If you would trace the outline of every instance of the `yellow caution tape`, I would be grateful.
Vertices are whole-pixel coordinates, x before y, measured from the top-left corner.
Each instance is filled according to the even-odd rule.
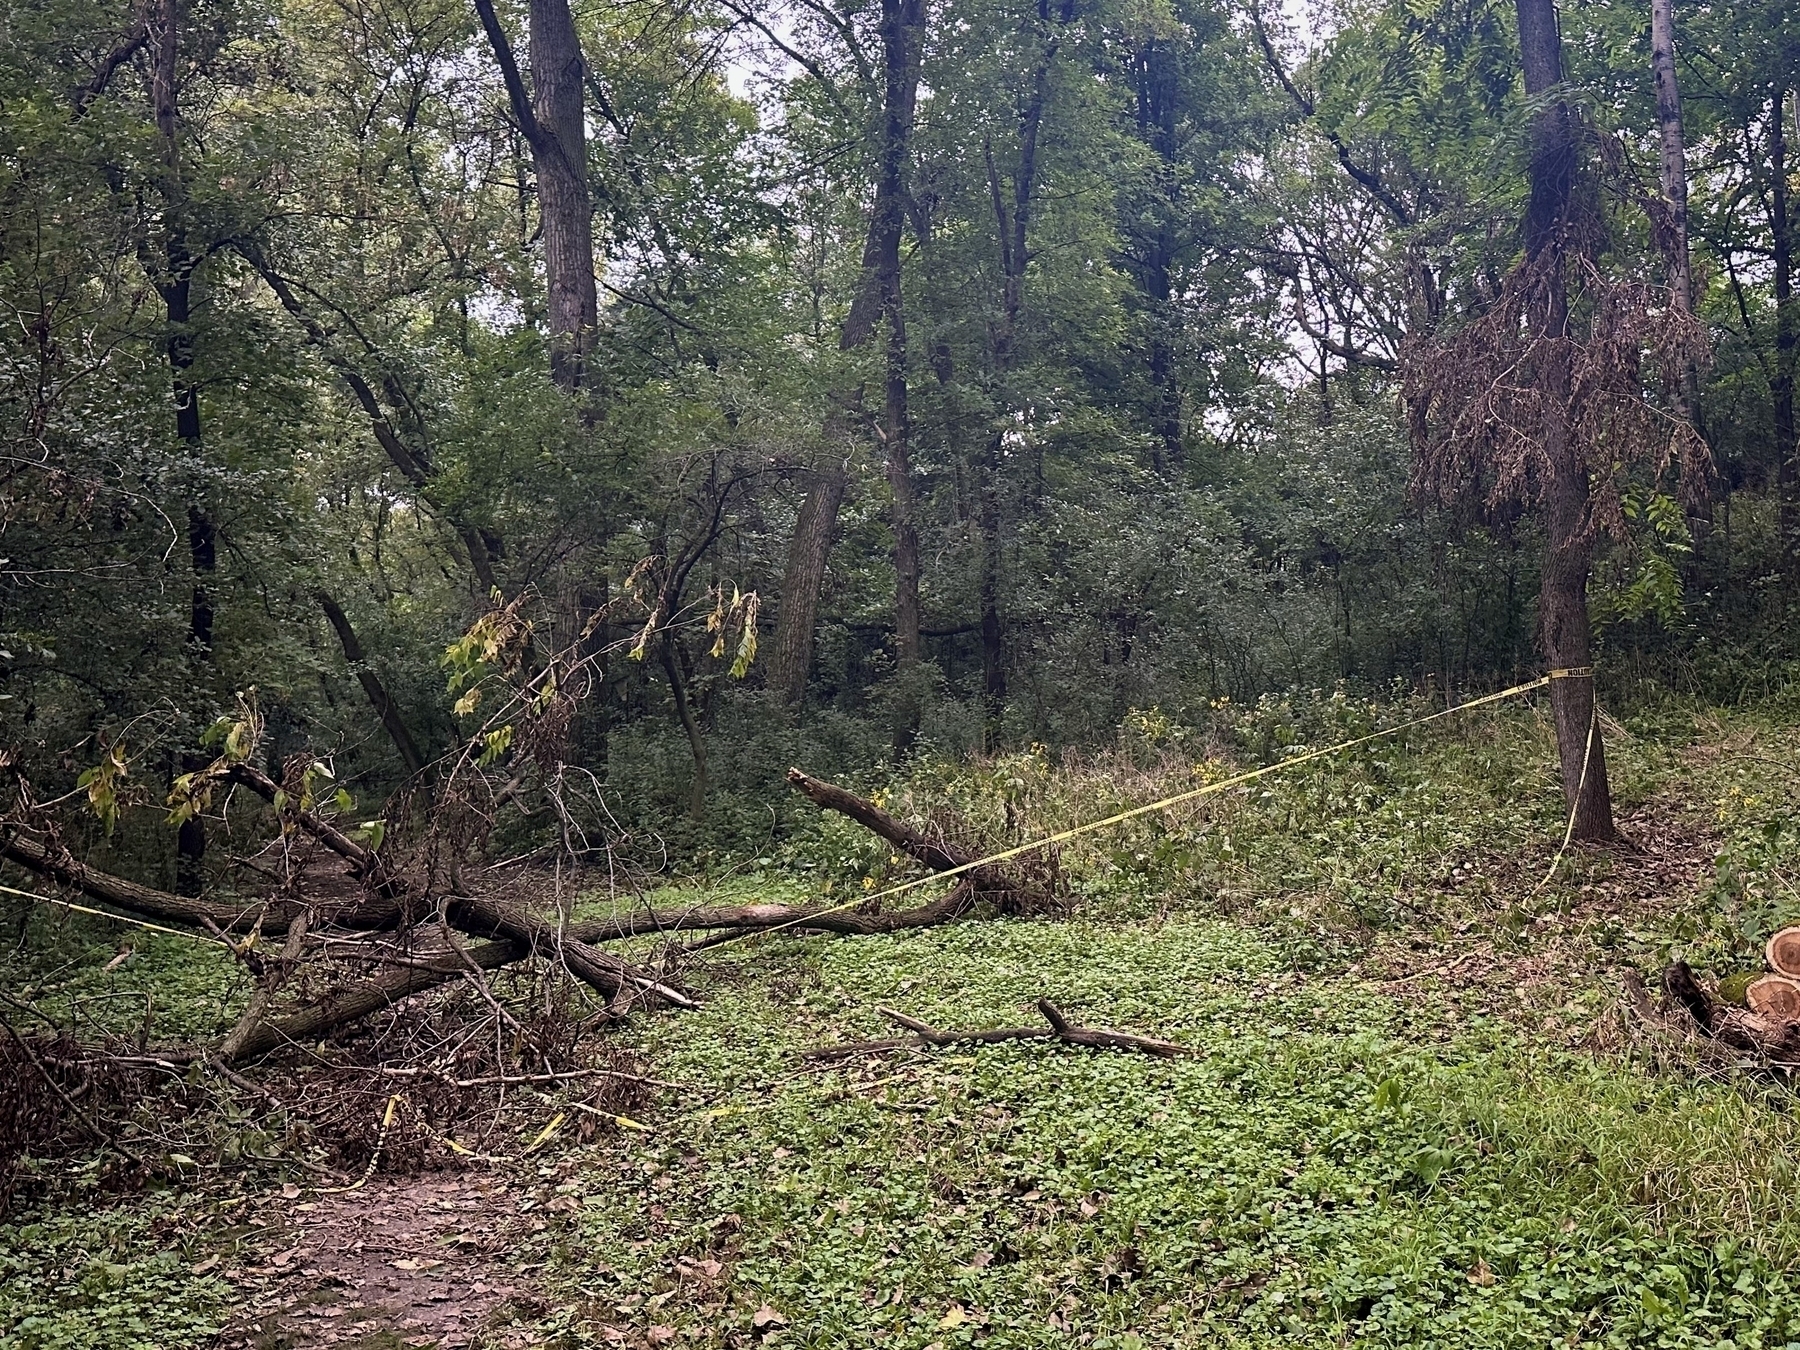
[[[57,906],[71,911],[102,918],[148,930],[201,942],[210,945],[218,941],[211,937],[172,928],[137,918],[87,906],[58,897],[48,896],[0,885],[0,892],[11,895]]]
[[[558,1112],[523,1151],[521,1156],[528,1155],[540,1147],[552,1137],[566,1119],[566,1112]]]
[[[1556,668],[1541,677],[1372,733],[1243,772],[1214,783],[1190,789],[970,861],[855,898],[838,905],[803,915],[758,931],[769,934],[790,927],[804,927],[823,917],[992,865],[1196,799],[1223,792],[1271,774],[1404,732],[1478,707],[1493,704],[1546,687],[1559,678],[1592,678],[1592,666]]]

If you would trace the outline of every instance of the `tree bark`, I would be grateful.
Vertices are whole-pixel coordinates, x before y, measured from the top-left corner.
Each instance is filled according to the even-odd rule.
[[[1652,62],[1661,149],[1661,185],[1670,216],[1672,238],[1670,248],[1670,281],[1677,303],[1690,314],[1695,311],[1688,229],[1688,192],[1683,121],[1674,50],[1674,0],[1651,0]]]
[[[192,375],[195,354],[192,321],[192,280],[198,260],[191,253],[185,231],[186,204],[181,170],[178,68],[182,17],[180,0],[160,0],[150,79],[153,118],[163,146],[163,254],[155,285],[165,307],[165,354],[170,373],[175,430],[187,454],[190,472],[199,472],[203,455],[199,394]],[[213,660],[214,614],[210,587],[216,567],[216,531],[199,488],[192,489],[185,513],[191,577],[188,646],[194,660],[203,667]],[[183,895],[197,896],[204,886],[205,821],[196,816],[182,822],[177,833],[176,890]],[[191,772],[202,765],[205,757],[190,749],[181,756],[182,772]]]
[[[801,505],[789,549],[769,666],[769,684],[783,708],[798,709],[803,702],[812,659],[817,612],[840,507],[846,490],[847,476],[842,464],[830,464],[816,472]]]
[[[1800,356],[1800,310],[1793,293],[1793,240],[1791,196],[1788,187],[1787,90],[1777,90],[1772,101],[1769,156],[1773,281],[1776,310],[1776,353],[1771,385],[1779,499],[1778,518],[1782,558],[1790,579],[1800,575],[1800,446],[1797,442],[1795,403],[1797,360]]]
[[[502,74],[512,114],[531,152],[537,188],[546,273],[552,378],[571,393],[589,382],[588,362],[597,326],[597,290],[592,237],[592,201],[588,178],[584,88],[585,65],[568,0],[529,0],[531,94],[528,98],[509,42],[490,0],[475,0],[478,13]]]
[[[321,589],[314,595],[339,640],[346,661],[358,679],[372,708],[376,712],[406,767],[409,777],[416,778],[425,773],[426,761],[393,699],[372,667],[347,616],[331,595]]]
[[[1687,170],[1681,100],[1675,62],[1674,0],[1651,0],[1652,64],[1660,138],[1662,192],[1668,216],[1667,248],[1670,284],[1676,304],[1690,315],[1696,311],[1689,233]],[[1678,384],[1670,392],[1672,411],[1677,418],[1698,428],[1700,413],[1698,370],[1689,362],[1678,374]],[[1695,544],[1703,542],[1711,530],[1711,485],[1704,494],[1684,503]]]
[[[910,465],[911,422],[908,395],[909,364],[902,282],[902,246],[906,201],[906,173],[915,118],[925,14],[923,0],[882,0],[883,91],[880,156],[867,259],[872,266],[885,335],[882,436],[894,542],[896,667],[902,683],[902,695],[894,726],[895,753],[907,754],[916,740],[920,716],[915,674],[922,660],[920,587],[921,564],[916,521],[916,499]]]
[[[1586,596],[1595,534],[1588,516],[1589,480],[1569,425],[1572,385],[1570,325],[1564,266],[1572,222],[1578,154],[1572,111],[1560,97],[1541,109],[1533,125],[1529,199],[1524,229],[1525,264],[1541,278],[1532,314],[1538,357],[1533,374],[1545,393],[1544,450],[1549,469],[1545,491],[1547,545],[1540,590],[1540,628],[1544,653],[1553,669],[1586,670],[1591,664],[1591,625]],[[1574,837],[1592,842],[1615,838],[1604,748],[1595,713],[1592,677],[1585,675],[1552,680],[1551,693],[1564,794],[1573,816]],[[1535,100],[1562,84],[1561,46],[1554,0],[1516,0],[1526,93]]]

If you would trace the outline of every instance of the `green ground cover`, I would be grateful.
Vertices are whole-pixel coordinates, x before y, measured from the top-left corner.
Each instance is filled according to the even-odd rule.
[[[734,1345],[758,1320],[797,1345],[1464,1344],[1780,1345],[1800,1338],[1800,1303],[1785,1271],[1800,1233],[1773,1208],[1793,1176],[1789,1118],[1733,1088],[1664,1080],[1533,1043],[1499,1022],[1464,1023],[1342,979],[1294,974],[1278,949],[1228,923],[1180,921],[1158,928],[1026,923],[756,953],[760,978],[694,1018],[649,1029],[643,1047],[665,1073],[714,1093],[719,1104],[690,1112],[570,1177],[591,1198],[555,1253],[590,1325]],[[794,1050],[823,1039],[882,1035],[870,1007],[885,1002],[939,1025],[1014,1024],[1044,991],[1090,1021],[1156,1029],[1202,1051],[1179,1062],[1027,1045],[966,1048],[796,1074]],[[1775,1226],[1743,1240],[1746,1201]]]
[[[1596,1035],[1618,1005],[1617,972],[1685,955],[1716,975],[1751,962],[1759,933],[1798,916],[1794,721],[1782,707],[1730,713],[1663,706],[1629,718],[1612,742],[1618,798],[1640,854],[1572,854],[1546,886],[1559,821],[1547,728],[1530,712],[1506,712],[1294,772],[1064,849],[1070,918],[979,922],[873,940],[762,938],[713,949],[689,968],[701,1010],[634,1020],[619,1037],[669,1089],[643,1115],[652,1132],[624,1131],[538,1155],[517,1182],[544,1225],[513,1256],[541,1280],[547,1308],[508,1334],[548,1345],[1036,1346],[1233,1345],[1800,1345],[1800,1233],[1792,1095],[1780,1083],[1696,1069],[1679,1048]],[[57,1163],[65,1183],[0,1225],[0,1348],[207,1345],[234,1298],[205,1260],[229,1244],[235,1196],[303,1175],[249,1169],[223,1155],[199,1157],[189,1192],[109,1198],[91,1185],[97,1165]],[[1203,735],[1143,719],[1114,750],[1074,761],[1030,751],[974,766],[928,763],[876,785],[892,810],[956,820],[985,843],[1002,844],[1348,733],[1394,711],[1327,697],[1230,711]],[[110,972],[118,934],[60,918],[60,936],[8,957],[4,977],[118,1031],[150,1022],[157,1035],[204,1034],[220,1015],[230,974],[206,948],[155,938]],[[822,817],[758,854],[660,893],[658,903],[853,897],[904,872],[854,827]],[[1179,1039],[1198,1053],[1175,1061],[1020,1043],[807,1064],[802,1049],[888,1033],[879,1004],[949,1027],[1020,1023],[1045,993],[1081,1020]],[[1446,955],[1480,954],[1485,979],[1439,979]]]

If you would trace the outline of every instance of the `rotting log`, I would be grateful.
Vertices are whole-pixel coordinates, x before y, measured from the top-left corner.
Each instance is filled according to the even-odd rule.
[[[910,857],[937,872],[965,868],[975,891],[992,899],[1004,913],[1041,913],[1055,907],[1049,896],[994,865],[970,867],[976,856],[916,831],[871,802],[839,786],[812,777],[796,768],[789,768],[786,781],[816,805],[846,816]]]
[[[1670,1003],[1685,1012],[1703,1035],[1726,1047],[1761,1057],[1772,1065],[1789,1069],[1800,1066],[1800,1019],[1733,1007],[1717,999],[1703,987],[1686,961],[1676,961],[1664,970],[1663,989]]]
[[[876,1012],[913,1033],[913,1039],[862,1041],[817,1048],[803,1053],[803,1059],[819,1062],[924,1046],[938,1048],[968,1044],[992,1044],[1025,1041],[1050,1041],[1085,1048],[1119,1050],[1166,1058],[1183,1057],[1199,1053],[1191,1046],[1104,1028],[1092,1028],[1073,1024],[1049,998],[1040,998],[1035,1005],[1049,1027],[992,1028],[944,1031],[890,1008],[878,1007]]]

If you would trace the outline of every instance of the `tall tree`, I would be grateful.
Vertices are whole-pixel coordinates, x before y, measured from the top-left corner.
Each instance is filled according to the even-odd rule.
[[[1672,420],[1645,398],[1644,353],[1667,388],[1703,348],[1693,316],[1641,281],[1608,275],[1604,244],[1608,234],[1594,156],[1584,155],[1584,136],[1565,86],[1555,0],[1516,0],[1519,44],[1530,119],[1527,195],[1521,234],[1522,254],[1481,313],[1459,331],[1411,350],[1405,382],[1416,447],[1415,488],[1450,503],[1474,500],[1490,512],[1536,505],[1546,535],[1538,599],[1539,640],[1549,668],[1562,782],[1575,837],[1599,842],[1614,837],[1606,758],[1594,696],[1588,588],[1596,549],[1604,535],[1623,536],[1628,528],[1624,499],[1629,471],[1678,464],[1686,492],[1706,469],[1707,453],[1689,426]]]
[[[911,456],[912,422],[909,401],[909,361],[902,267],[902,246],[906,214],[907,173],[916,109],[925,18],[924,0],[882,0],[883,91],[879,167],[866,267],[873,274],[884,336],[884,368],[881,436],[891,503],[895,582],[894,625],[896,666],[904,686],[894,730],[895,750],[905,753],[917,735],[919,715],[915,682],[922,655],[920,589],[921,568]]]
[[[569,0],[529,0],[529,29],[532,93],[528,95],[509,41],[491,0],[476,0],[477,10],[502,75],[512,115],[530,150],[536,182],[545,269],[552,372],[558,384],[571,392],[589,383],[589,362],[598,321],[592,198],[589,181],[585,105],[585,65]]]
[[[1678,304],[1691,313],[1695,308],[1689,238],[1687,165],[1681,101],[1675,61],[1674,0],[1651,0],[1652,34],[1652,66],[1659,131],[1661,180],[1664,200],[1668,210],[1670,281]],[[1688,382],[1684,382],[1683,399],[1691,398]]]
[[[191,485],[185,513],[191,578],[188,639],[193,660],[204,669],[213,665],[214,605],[211,589],[216,568],[216,530],[204,492],[203,442],[199,386],[193,377],[195,354],[193,295],[195,274],[200,262],[189,237],[189,208],[183,175],[179,72],[181,68],[184,11],[181,0],[158,0],[150,77],[151,108],[161,145],[161,249],[145,240],[145,260],[163,304],[166,328],[165,347],[173,399],[175,431],[188,459],[185,471]],[[196,896],[203,886],[206,831],[204,819],[196,816],[181,821],[177,842],[177,892]],[[193,772],[208,757],[192,749],[182,756],[182,772]]]
[[[1552,682],[1551,692],[1565,796],[1571,805],[1576,838],[1605,841],[1615,835],[1605,752],[1596,714],[1592,673],[1592,632],[1586,597],[1594,544],[1593,524],[1589,517],[1589,471],[1569,426],[1572,381],[1566,254],[1577,246],[1576,192],[1579,153],[1573,109],[1558,93],[1563,83],[1562,45],[1555,0],[1516,0],[1525,91],[1529,99],[1545,102],[1532,121],[1529,197],[1523,232],[1525,267],[1540,279],[1527,315],[1542,357],[1533,373],[1543,389],[1542,451],[1547,473],[1545,496],[1546,549],[1540,586],[1539,621],[1544,652],[1552,668],[1571,673]]]
[[[1768,116],[1768,190],[1770,206],[1772,281],[1776,331],[1771,388],[1779,499],[1778,521],[1783,559],[1790,574],[1800,574],[1800,440],[1796,420],[1796,384],[1800,369],[1800,302],[1796,301],[1793,282],[1794,234],[1787,127],[1788,91],[1778,85],[1771,94]]]

